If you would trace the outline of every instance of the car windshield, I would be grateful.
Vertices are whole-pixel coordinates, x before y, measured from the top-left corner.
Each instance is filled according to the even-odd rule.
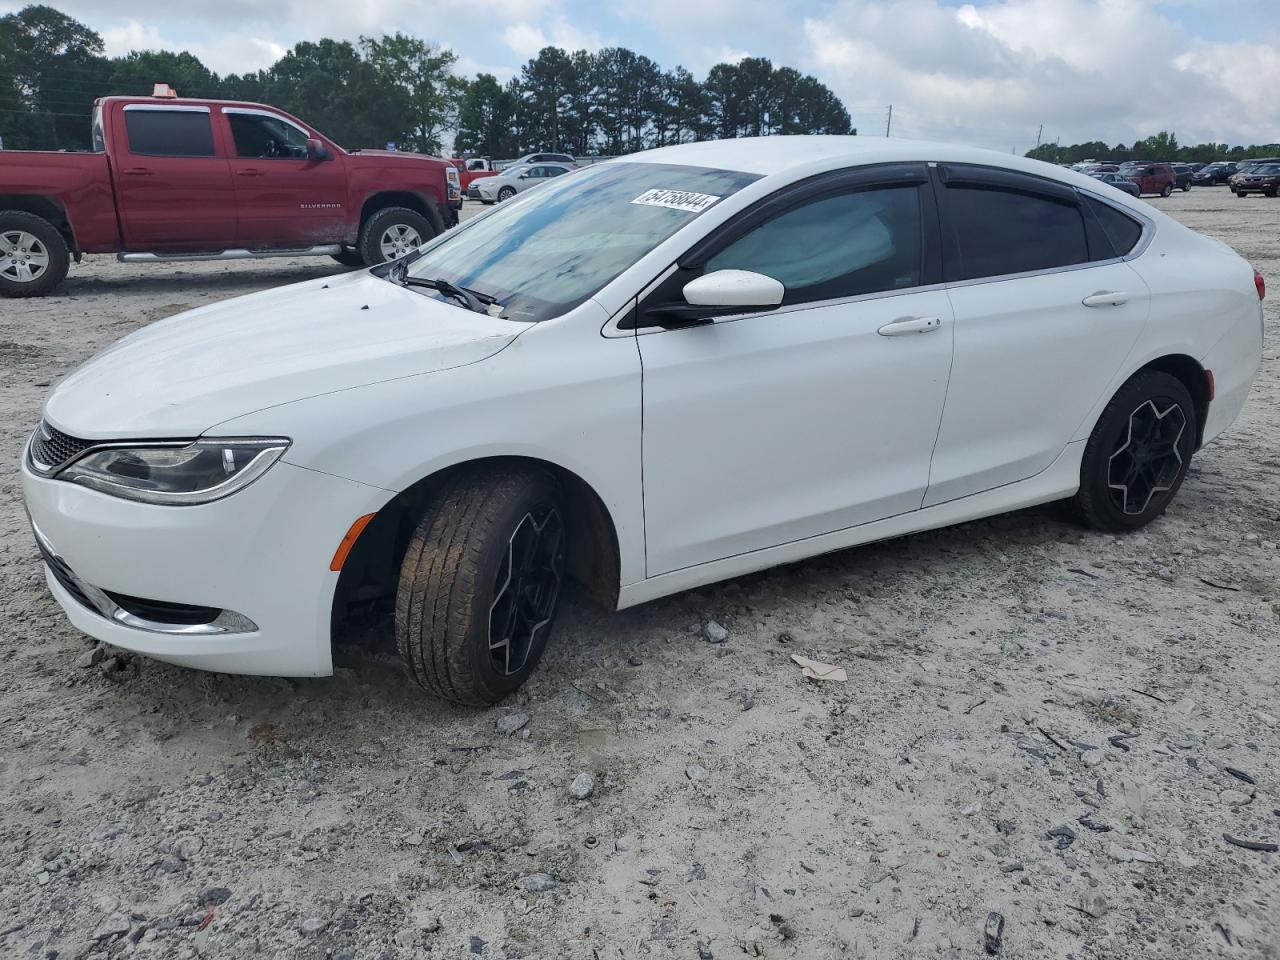
[[[1249,171],[1254,174],[1265,175],[1272,175],[1280,173],[1280,165],[1274,164],[1268,164],[1253,168]]]
[[[501,205],[492,213],[445,235],[440,242],[427,246],[408,268],[410,277],[445,281],[496,298],[505,318],[541,322],[578,306],[659,244],[723,198],[759,179],[758,174],[676,165],[627,161],[602,164],[564,177],[549,179],[547,185]]]

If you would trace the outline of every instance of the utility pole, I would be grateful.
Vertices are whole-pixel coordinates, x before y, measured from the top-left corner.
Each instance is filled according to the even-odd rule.
[[[890,132],[892,117],[893,106],[891,103],[888,107],[888,112],[886,124],[886,131],[885,135],[887,139],[890,135]]]
[[[1043,130],[1043,123],[1041,123],[1038,131],[1036,143],[1036,150],[1041,145],[1041,141]]]

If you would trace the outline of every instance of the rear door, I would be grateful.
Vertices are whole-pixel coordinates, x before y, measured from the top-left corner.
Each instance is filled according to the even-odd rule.
[[[958,165],[937,168],[947,289],[954,312],[954,363],[924,506],[934,505],[1034,476],[1049,467],[1078,432],[1084,420],[1118,372],[1147,322],[1151,299],[1145,282],[1122,258],[1141,244],[1145,225],[1117,207],[1051,180],[993,168]]]
[[[238,212],[238,245],[249,249],[300,248],[352,239],[344,236],[348,219],[347,179],[342,155],[332,151],[329,160],[308,159],[306,141],[315,135],[280,114],[256,108],[222,107],[233,153],[230,163]]]
[[[112,156],[117,201],[126,250],[138,252],[218,251],[234,246],[236,234],[236,200],[228,162],[217,150],[210,107],[182,104],[127,103],[116,107],[114,135]]]

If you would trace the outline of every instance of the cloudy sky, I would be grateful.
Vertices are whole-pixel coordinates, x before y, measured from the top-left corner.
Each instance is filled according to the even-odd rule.
[[[577,49],[623,44],[669,67],[680,63],[699,75],[718,60],[760,55],[814,74],[844,99],[862,133],[883,132],[887,105],[893,104],[893,135],[963,142],[1021,152],[1033,146],[1041,123],[1045,139],[1070,143],[1098,137],[1114,144],[1172,128],[1182,142],[1262,143],[1280,141],[1280,16],[1259,17],[1275,0],[999,0],[963,3],[946,0],[620,0],[311,0],[161,0],[46,0],[101,32],[111,55],[144,48],[189,49],[219,73],[263,68],[299,40],[404,31],[446,45],[459,54],[461,72],[489,71],[505,79],[546,43]],[[0,0],[0,12],[16,11],[23,4]]]

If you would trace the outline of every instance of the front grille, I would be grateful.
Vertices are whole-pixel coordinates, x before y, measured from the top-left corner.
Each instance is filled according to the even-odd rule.
[[[73,459],[92,445],[93,441],[83,440],[64,434],[42,420],[31,441],[30,454],[34,465],[43,471],[49,472]]]

